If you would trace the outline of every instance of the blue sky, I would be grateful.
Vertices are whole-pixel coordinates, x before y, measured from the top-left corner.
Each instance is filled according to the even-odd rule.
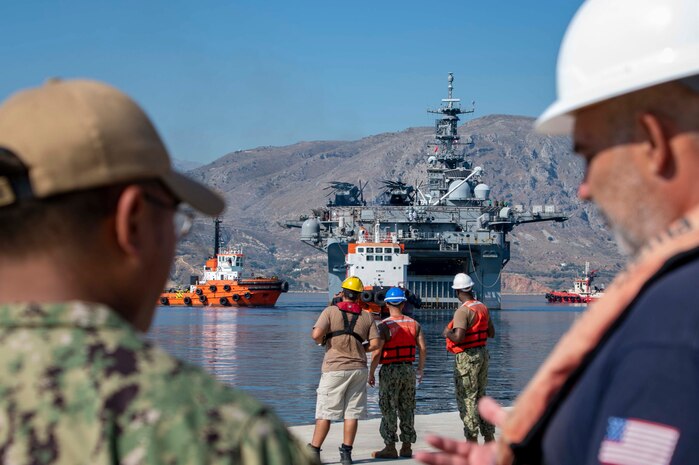
[[[285,145],[304,140],[354,139],[373,134],[433,124],[425,109],[438,106],[445,94],[447,72],[455,72],[455,95],[467,103],[476,100],[476,117],[496,113],[536,116],[555,98],[555,62],[561,37],[582,0],[458,0],[450,2],[424,1],[287,1],[81,0],[28,0],[3,3],[0,9],[4,40],[0,44],[4,66],[0,78],[0,95],[3,99],[16,89],[40,84],[48,77],[89,77],[113,83],[139,101],[155,122],[175,158],[207,163],[234,150],[267,145]]]

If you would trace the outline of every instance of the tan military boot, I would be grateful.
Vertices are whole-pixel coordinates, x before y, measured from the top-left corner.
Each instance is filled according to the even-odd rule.
[[[385,448],[379,451],[372,452],[372,457],[382,459],[398,458],[398,453],[395,446],[395,443],[385,444]]]
[[[412,454],[411,443],[403,443],[399,453],[400,457],[408,458],[412,457]]]

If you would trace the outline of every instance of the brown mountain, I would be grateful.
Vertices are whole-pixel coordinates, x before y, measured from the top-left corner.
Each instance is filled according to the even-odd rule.
[[[262,147],[230,153],[207,165],[192,170],[188,174],[216,188],[226,197],[229,206],[223,217],[224,225],[234,242],[243,244],[248,257],[248,270],[261,275],[279,274],[289,280],[293,289],[322,289],[327,286],[324,254],[298,242],[298,229],[286,230],[277,224],[310,213],[311,209],[326,205],[328,190],[324,190],[329,181],[369,182],[364,195],[369,200],[381,193],[381,179],[394,179],[416,184],[425,181],[426,160],[433,135],[432,128],[411,128],[401,132],[380,134],[355,141],[325,141],[303,142],[283,147]],[[505,266],[504,290],[537,292],[547,288],[568,287],[587,261],[600,271],[600,282],[605,283],[620,269],[623,260],[605,227],[603,220],[593,207],[577,200],[576,191],[583,172],[583,162],[572,153],[569,138],[543,136],[532,131],[532,118],[504,115],[493,115],[469,121],[459,128],[462,142],[473,164],[485,168],[485,182],[490,185],[492,198],[526,206],[554,204],[571,218],[565,224],[543,223],[517,226],[509,237],[512,244],[512,260]],[[210,220],[200,220],[196,232],[181,244],[172,278],[179,282],[188,281],[188,274],[195,273],[211,248],[213,227]]]

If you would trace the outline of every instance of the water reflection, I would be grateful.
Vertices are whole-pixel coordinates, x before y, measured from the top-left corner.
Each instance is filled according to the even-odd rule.
[[[310,331],[325,302],[325,294],[284,294],[275,308],[159,308],[149,336],[173,355],[202,367],[224,382],[247,391],[275,408],[283,419],[291,424],[313,423],[316,390],[324,351],[310,339]],[[511,403],[557,340],[584,308],[545,304],[542,296],[508,297],[504,301],[504,310],[492,313],[497,337],[488,344],[491,356],[489,394],[505,404]],[[424,380],[417,391],[417,411],[421,414],[456,410],[453,389],[453,356],[446,352],[441,332],[452,316],[452,312],[429,310],[415,314],[425,331],[428,354]],[[369,410],[372,417],[378,416],[378,389],[369,388]]]

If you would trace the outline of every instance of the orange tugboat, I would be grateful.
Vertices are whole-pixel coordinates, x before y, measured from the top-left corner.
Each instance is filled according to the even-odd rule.
[[[221,220],[215,219],[215,244],[213,256],[206,261],[202,279],[196,276],[192,276],[192,282],[187,290],[178,290],[172,289],[161,294],[159,301],[160,305],[167,306],[274,306],[281,293],[289,291],[289,283],[276,277],[243,277],[244,255],[241,248],[228,248],[220,251],[220,234],[219,229]]]

